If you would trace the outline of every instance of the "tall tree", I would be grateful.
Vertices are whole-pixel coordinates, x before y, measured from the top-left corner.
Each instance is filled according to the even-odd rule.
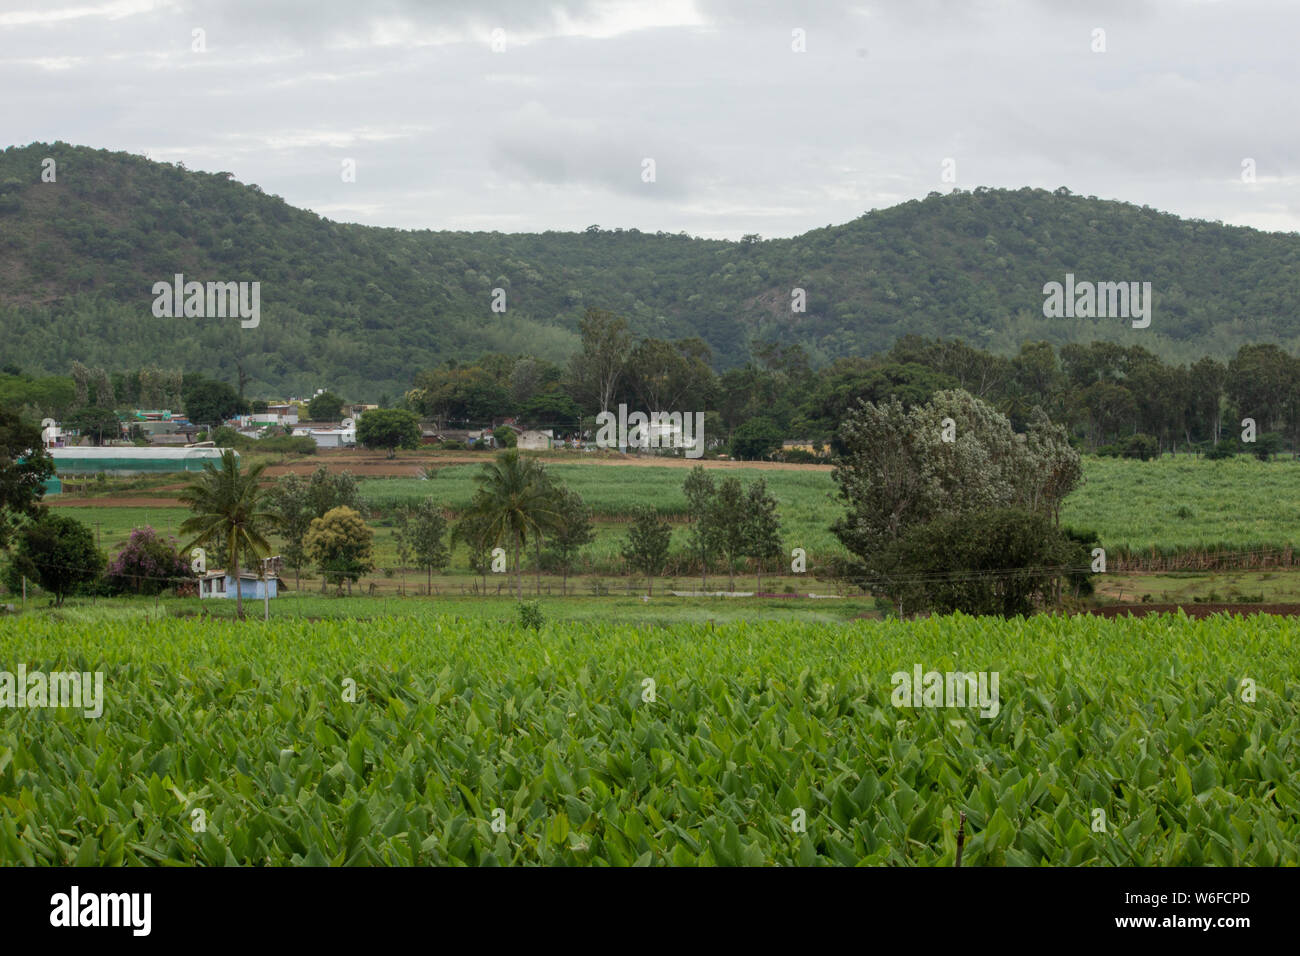
[[[848,510],[831,529],[870,576],[880,574],[884,551],[906,531],[942,516],[1012,506],[1053,516],[1080,476],[1077,452],[1070,448],[1063,432],[1039,418],[1029,439],[1014,432],[1005,416],[964,391],[939,392],[930,403],[906,411],[900,403],[864,404],[847,419],[843,430],[848,450],[832,472]]]
[[[266,535],[277,522],[277,515],[270,508],[259,482],[266,462],[260,462],[243,472],[236,452],[225,450],[219,467],[210,461],[204,462],[203,471],[177,495],[194,513],[179,526],[181,534],[194,536],[182,550],[187,551],[196,546],[209,546],[217,542],[222,544],[224,567],[234,575],[238,618],[244,618],[240,577],[241,559],[252,562],[269,554],[270,548]]]
[[[625,372],[628,356],[632,348],[632,339],[625,320],[605,310],[588,309],[580,323],[581,349],[571,358],[571,376],[582,400],[593,413],[610,410],[617,387]]]
[[[468,551],[468,564],[470,569],[482,577],[484,594],[486,591],[486,578],[491,562],[490,550],[496,545],[495,532],[486,514],[465,513],[452,529],[451,541],[453,545],[462,542],[466,544]]]
[[[247,413],[247,403],[240,399],[236,391],[226,383],[191,375],[185,382],[182,397],[187,418],[195,424],[216,426],[237,415]]]
[[[744,489],[738,478],[728,477],[720,482],[711,502],[709,521],[715,530],[714,543],[725,560],[728,573],[729,590],[735,591],[734,576],[736,559],[744,554],[748,532],[746,511],[747,503]]]
[[[415,505],[399,512],[397,537],[414,559],[417,567],[426,570],[427,581],[426,594],[432,594],[431,579],[433,571],[443,569],[448,563],[451,555],[446,543],[447,523],[441,508],[430,499],[423,499]]]
[[[83,407],[69,414],[64,421],[64,425],[90,438],[95,446],[102,446],[104,441],[116,439],[120,435],[121,425],[116,414],[105,408],[91,405]]]
[[[743,550],[745,554],[755,560],[757,579],[757,589],[760,593],[763,564],[781,556],[780,524],[777,501],[767,488],[765,479],[759,477],[747,488],[745,514],[747,534]]]
[[[709,559],[716,543],[718,529],[714,522],[713,498],[716,492],[716,487],[712,477],[702,466],[696,464],[683,483],[683,490],[688,504],[689,537],[692,554],[700,560],[702,590],[707,590],[707,575]]]
[[[357,440],[368,449],[387,449],[389,459],[393,459],[398,448],[413,450],[418,448],[421,435],[418,419],[414,413],[399,409],[377,409],[366,412],[357,423]]]
[[[557,518],[556,527],[551,531],[550,544],[557,556],[562,572],[562,593],[567,595],[567,578],[571,572],[574,560],[580,550],[593,541],[595,536],[589,508],[578,493],[566,487],[558,487],[556,493],[555,509]]]
[[[653,578],[662,573],[668,557],[671,535],[671,526],[652,506],[638,505],[634,512],[621,553],[631,569],[640,571],[647,576],[648,593],[653,594]]]
[[[470,527],[481,531],[490,548],[508,542],[513,554],[517,596],[522,597],[520,549],[552,526],[556,516],[554,491],[542,465],[535,459],[522,457],[516,448],[499,454],[494,461],[486,463],[475,477],[477,488],[467,513],[477,519]]]
[[[355,509],[359,506],[355,479],[350,472],[331,473],[327,467],[321,464],[308,479],[292,474],[282,476],[268,493],[268,508],[276,517],[276,526],[283,543],[283,558],[295,571],[295,587],[300,583],[300,569],[308,563],[305,539],[313,519],[321,517],[333,508],[345,506]]]

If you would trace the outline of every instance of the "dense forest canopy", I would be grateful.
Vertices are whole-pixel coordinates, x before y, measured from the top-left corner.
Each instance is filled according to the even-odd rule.
[[[1189,364],[1206,355],[1229,356],[1242,345],[1270,341],[1293,353],[1300,347],[1300,236],[1186,220],[1145,207],[1034,189],[961,191],[910,202],[788,239],[726,241],[594,227],[580,233],[513,234],[398,230],[332,222],[236,181],[229,172],[203,173],[121,152],[39,143],[0,151],[0,323],[5,359],[30,375],[66,374],[74,360],[118,374],[147,365],[196,371],[268,394],[306,394],[325,385],[359,399],[406,391],[417,371],[489,353],[528,354],[560,364],[578,349],[581,317],[592,306],[620,314],[636,338],[703,341],[718,372],[744,367],[762,342],[800,344],[814,368],[845,357],[881,354],[906,334],[955,338],[1008,358],[1029,340],[1061,345],[1099,340],[1147,350],[1163,360]],[[1042,286],[1071,273],[1086,281],[1151,282],[1155,312],[1149,329],[1134,329],[1123,319],[1044,318]],[[193,281],[261,282],[262,319],[255,329],[228,318],[155,318],[151,288],[179,273]],[[807,291],[806,312],[790,309],[795,288]],[[505,313],[492,312],[493,289],[505,290]],[[46,158],[55,160],[55,182],[41,181]]]

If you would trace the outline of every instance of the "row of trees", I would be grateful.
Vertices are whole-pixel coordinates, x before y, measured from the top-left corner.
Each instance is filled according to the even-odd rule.
[[[624,320],[608,312],[590,309],[582,323],[581,347],[566,368],[530,357],[487,355],[472,365],[454,365],[420,373],[406,398],[412,408],[442,421],[484,423],[515,414],[532,427],[586,428],[594,413],[626,403],[632,409],[706,411],[706,433],[727,441],[734,456],[753,460],[779,454],[784,439],[797,438],[842,454],[841,421],[859,403],[898,400],[908,407],[929,401],[936,392],[960,388],[987,402],[1022,429],[1036,406],[1065,427],[1073,443],[1092,451],[1146,457],[1168,451],[1208,449],[1236,436],[1242,418],[1252,418],[1270,450],[1300,446],[1300,360],[1275,345],[1244,345],[1227,362],[1208,357],[1186,365],[1168,364],[1147,348],[1103,342],[1055,347],[1047,342],[1029,342],[1010,358],[978,349],[959,341],[905,336],[879,356],[842,358],[816,369],[801,346],[757,343],[750,361],[717,375],[711,370],[709,348],[698,340],[633,339]]]
[[[960,341],[904,336],[887,352],[873,357],[845,357],[817,369],[800,345],[756,342],[746,364],[715,374],[710,349],[701,339],[635,338],[624,318],[604,310],[588,309],[581,322],[579,348],[565,365],[528,355],[486,354],[474,363],[449,363],[417,374],[399,406],[362,416],[358,430],[383,431],[377,438],[358,436],[364,445],[390,450],[415,447],[419,439],[417,415],[448,425],[488,425],[515,416],[527,427],[591,430],[595,413],[623,404],[646,411],[703,411],[710,443],[726,440],[734,457],[756,459],[782,454],[797,460],[815,453],[780,452],[784,439],[803,439],[815,447],[842,454],[841,421],[857,403],[897,399],[907,407],[928,401],[937,391],[961,388],[990,404],[1023,429],[1034,406],[1065,426],[1072,441],[1089,450],[1144,458],[1170,451],[1235,449],[1243,418],[1254,419],[1258,439],[1248,450],[1272,454],[1285,448],[1300,449],[1300,359],[1274,345],[1245,345],[1225,361],[1210,356],[1185,365],[1168,364],[1147,348],[1103,342],[1056,347],[1044,341],[1024,343],[1012,357],[981,350]],[[121,378],[77,364],[67,392],[76,394],[65,422],[95,436],[112,430],[112,408],[135,407],[122,396],[157,396],[171,374],[152,368]],[[228,384],[186,374],[177,385],[185,413],[195,422],[212,423],[253,408]],[[342,399],[328,391],[313,398],[308,410],[313,419],[332,420],[341,413]],[[0,387],[22,398],[22,383],[0,374]],[[49,394],[48,381],[26,381],[33,397]]]

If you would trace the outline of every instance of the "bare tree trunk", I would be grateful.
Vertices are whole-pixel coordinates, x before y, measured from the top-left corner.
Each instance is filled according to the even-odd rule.
[[[244,620],[244,614],[242,602],[242,594],[238,548],[235,548],[233,554],[234,581],[236,590],[237,610],[237,616],[240,620]]]
[[[522,572],[520,560],[520,542],[518,532],[513,532],[512,534],[515,564],[515,576],[517,596],[521,601],[523,596],[522,589]]]

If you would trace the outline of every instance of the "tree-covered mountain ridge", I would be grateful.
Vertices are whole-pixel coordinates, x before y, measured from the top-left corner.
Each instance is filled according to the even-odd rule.
[[[911,201],[787,239],[726,241],[592,226],[583,232],[501,233],[395,229],[334,222],[236,180],[231,172],[200,172],[134,155],[55,142],[0,151],[0,327],[7,361],[30,373],[66,373],[73,360],[113,370],[150,364],[193,370],[234,381],[239,368],[252,388],[302,392],[325,385],[358,397],[406,388],[417,370],[494,351],[560,360],[576,349],[578,321],[590,306],[625,315],[634,334],[670,339],[698,336],[708,343],[719,370],[744,363],[756,342],[799,343],[816,362],[883,351],[904,334],[957,337],[981,348],[1011,355],[1023,341],[1078,342],[1105,340],[1145,347],[1171,361],[1230,354],[1242,344],[1271,342],[1300,351],[1300,236],[1182,218],[1143,206],[1038,189],[958,191]],[[1154,301],[1150,327],[1136,330],[1125,318],[1046,318],[1043,286],[1069,275],[1081,282],[1151,282]],[[256,328],[241,328],[238,319],[156,317],[152,287],[180,273],[188,281],[261,282],[261,319]],[[492,311],[496,289],[504,290],[505,313]],[[792,308],[799,288],[807,298],[804,312]]]

